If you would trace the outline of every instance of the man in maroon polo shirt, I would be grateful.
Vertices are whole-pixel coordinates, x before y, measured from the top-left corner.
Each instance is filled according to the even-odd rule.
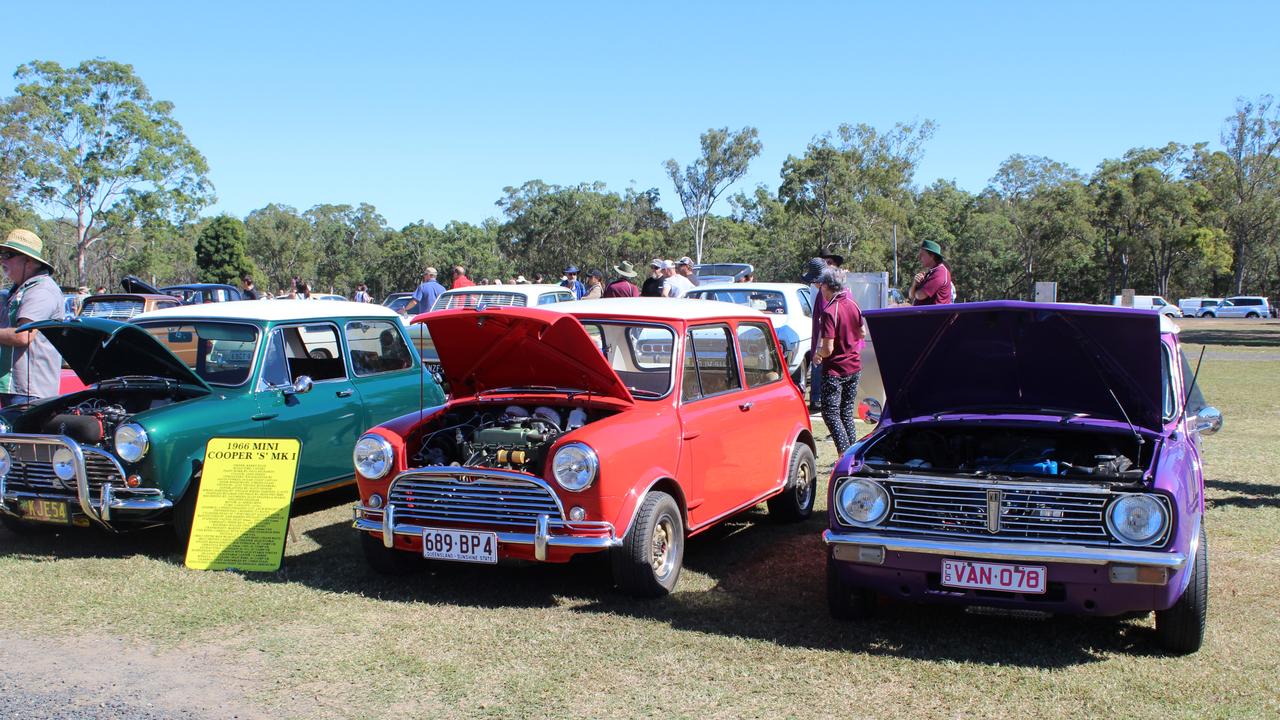
[[[819,290],[826,302],[820,325],[820,340],[814,357],[822,363],[822,415],[841,456],[856,439],[855,414],[861,367],[860,353],[863,343],[862,315],[860,309],[844,285],[844,272],[832,266],[823,271],[818,280]]]
[[[924,240],[917,256],[924,269],[915,275],[909,294],[909,298],[913,305],[949,304],[953,302],[953,289],[948,267],[945,265],[940,244],[930,240]]]

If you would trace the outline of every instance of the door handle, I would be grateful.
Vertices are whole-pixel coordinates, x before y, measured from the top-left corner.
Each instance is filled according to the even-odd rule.
[[[696,438],[701,435],[701,431],[688,431],[682,434],[682,440],[691,440]]]
[[[256,421],[265,421],[273,419],[277,417],[279,413],[262,413],[251,416],[251,420]]]
[[[750,400],[739,405],[740,410],[744,411],[744,412],[748,411],[753,407],[754,403]]]
[[[352,396],[354,390],[348,389],[336,391],[336,397],[342,398],[346,398]]]

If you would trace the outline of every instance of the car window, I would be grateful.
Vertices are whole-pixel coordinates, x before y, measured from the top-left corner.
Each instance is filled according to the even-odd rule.
[[[740,323],[737,329],[738,344],[741,362],[748,387],[755,387],[778,381],[783,375],[775,344],[766,326],[760,323]]]
[[[1208,405],[1200,387],[1200,378],[1195,376],[1195,371],[1191,366],[1184,352],[1180,351],[1180,360],[1184,386],[1190,386],[1190,392],[1184,387],[1183,392],[1187,395],[1185,413],[1189,416],[1193,416]]]
[[[469,290],[456,293],[446,292],[437,299],[432,309],[434,310],[477,307],[481,305],[490,306],[517,306],[522,307],[527,305],[527,298],[521,293],[517,293],[487,290]]]
[[[365,321],[350,321],[346,325],[347,344],[353,372],[356,376],[365,376],[411,368],[412,361],[409,349],[396,324],[389,321]]]
[[[304,374],[316,382],[346,378],[347,374],[337,330],[334,325],[326,323],[283,327],[278,330],[282,337],[290,381]]]
[[[682,385],[682,397],[687,401],[740,389],[736,358],[729,328],[723,325],[694,327],[687,332],[684,362],[685,376]]]
[[[278,387],[291,384],[295,378],[290,377],[288,363],[284,351],[285,347],[282,329],[271,333],[264,356],[263,368],[260,380],[262,384],[272,387]]]
[[[596,348],[606,359],[609,365],[637,399],[650,400],[665,397],[670,391],[672,375],[672,352],[675,336],[671,328],[666,326],[589,320],[583,322],[583,326]]]
[[[813,306],[810,294],[806,289],[799,289],[797,292],[800,302],[800,306],[804,315],[807,317],[812,317],[813,310]]]
[[[1162,298],[1156,297],[1151,300],[1153,306],[1159,307],[1163,307],[1167,304]]]
[[[537,303],[539,305],[554,304],[566,300],[565,294],[561,293],[544,293],[539,296]]]
[[[142,327],[206,382],[217,385],[234,386],[241,385],[248,379],[252,367],[259,334],[257,328],[247,324],[224,322],[188,322],[146,323]]]

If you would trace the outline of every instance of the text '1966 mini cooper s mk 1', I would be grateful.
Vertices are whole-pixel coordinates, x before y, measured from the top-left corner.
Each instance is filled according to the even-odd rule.
[[[94,525],[115,531],[171,522],[182,542],[188,538],[207,441],[212,437],[281,437],[301,440],[297,492],[307,493],[351,482],[350,449],[365,428],[431,402],[444,401],[438,385],[424,373],[398,316],[387,308],[358,303],[283,300],[230,302],[178,307],[139,315],[128,323],[96,318],[32,324],[47,336],[88,387],[82,391],[0,411],[0,521],[18,532],[52,524]]]
[[[908,600],[1099,616],[1156,613],[1156,630],[1165,648],[1182,653],[1199,649],[1204,633],[1208,583],[1200,435],[1220,428],[1219,412],[1204,406],[1170,320],[1151,311],[1107,307],[995,302],[868,311],[865,318],[877,343],[888,404],[881,427],[853,447],[835,466],[830,485],[828,585],[831,614],[845,619],[870,613],[879,594]]]
[[[642,597],[669,593],[680,574],[685,538],[768,499],[770,515],[795,521],[811,514],[815,488],[814,441],[803,401],[788,376],[768,317],[730,304],[679,300],[607,299],[562,304],[555,309],[487,308],[433,312],[414,319],[427,324],[453,397],[447,405],[384,424],[361,437],[354,454],[361,500],[354,516],[370,565],[384,572],[406,572],[428,559],[492,563],[503,557],[563,563],[579,552],[612,552],[615,581],[625,592]]]

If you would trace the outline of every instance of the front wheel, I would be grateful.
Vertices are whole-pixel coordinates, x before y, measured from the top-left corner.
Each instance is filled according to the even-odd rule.
[[[1206,533],[1202,523],[1200,530],[1198,549],[1193,562],[1191,577],[1183,594],[1171,608],[1156,612],[1156,630],[1161,644],[1165,649],[1178,654],[1187,654],[1197,651],[1202,645],[1206,626],[1208,595],[1208,566]]]
[[[808,361],[802,360],[795,373],[791,374],[793,382],[800,391],[802,397],[806,396],[810,370],[810,365]]]
[[[811,515],[815,501],[817,480],[816,465],[813,452],[807,444],[797,440],[791,458],[786,487],[783,492],[767,501],[770,518],[780,522],[795,522],[805,520]]]
[[[1216,314],[1211,312],[1205,312],[1207,313],[1203,313],[1200,317],[1204,318],[1208,318],[1212,319],[1216,318]]]
[[[1254,312],[1249,312],[1251,313],[1246,314],[1246,318],[1256,319],[1261,317],[1262,316],[1258,313]]]
[[[381,538],[375,537],[366,532],[361,532],[361,547],[367,563],[375,572],[385,575],[400,576],[412,574],[422,571],[426,565],[425,559],[414,553],[385,547]]]
[[[614,548],[612,552],[613,575],[616,583],[623,592],[636,597],[652,598],[669,594],[675,586],[682,568],[684,544],[684,530],[681,512],[675,500],[666,493],[654,490],[645,497],[630,530],[624,538],[621,546]]]
[[[192,530],[196,505],[198,497],[201,474],[197,473],[192,478],[183,496],[173,507],[172,524],[172,529],[179,546],[184,552],[188,546]]]

